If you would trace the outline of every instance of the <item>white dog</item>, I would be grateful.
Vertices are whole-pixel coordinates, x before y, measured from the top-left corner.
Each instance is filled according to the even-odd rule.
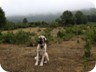
[[[48,63],[46,62],[50,60],[49,59],[48,54],[46,50],[47,46],[46,41],[47,40],[45,36],[41,35],[40,35],[38,39],[37,54],[37,56],[35,58],[36,61],[35,66],[37,66],[39,62],[40,61],[41,61],[40,64],[40,66],[43,66],[43,63]]]

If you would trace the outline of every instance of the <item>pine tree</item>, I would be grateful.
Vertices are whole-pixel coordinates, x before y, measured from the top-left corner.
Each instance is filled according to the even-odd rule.
[[[76,24],[86,24],[87,22],[87,18],[81,11],[77,11],[75,15],[76,20]]]
[[[28,22],[27,18],[24,18],[23,21],[24,24],[28,23]]]
[[[0,28],[1,28],[5,25],[6,21],[5,13],[4,12],[2,8],[0,8]]]
[[[59,22],[64,25],[74,24],[75,23],[75,19],[71,11],[64,11],[62,15],[59,20],[61,20]]]

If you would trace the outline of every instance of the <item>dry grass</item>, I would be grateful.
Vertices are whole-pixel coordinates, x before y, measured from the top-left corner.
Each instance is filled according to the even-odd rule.
[[[0,44],[0,63],[1,63],[3,68],[8,71],[13,72],[81,72],[81,71],[83,67],[83,66],[80,59],[82,57],[83,51],[83,47],[84,43],[83,42],[79,44],[75,41],[66,41],[60,44],[52,44],[48,46],[48,51],[50,59],[50,62],[48,64],[44,64],[44,66],[42,67],[39,66],[35,67],[34,64],[35,62],[34,57],[36,54],[36,47],[30,47],[20,46],[14,45],[4,44]],[[94,61],[90,61],[89,63],[88,70],[91,70],[94,66]],[[93,52],[96,57],[96,49],[94,48],[92,48],[92,54]]]
[[[83,51],[84,43],[81,39],[79,44],[78,42],[77,44],[78,37],[77,39],[76,37],[71,40],[73,41],[65,41],[59,44],[57,43],[53,43],[50,45],[48,45],[48,51],[50,60],[48,64],[44,64],[44,66],[43,67],[37,66],[35,68],[34,64],[35,62],[34,57],[36,54],[36,47],[29,47],[17,45],[1,44],[0,45],[0,63],[1,63],[3,68],[8,71],[11,72],[81,72],[82,68],[83,70],[83,65],[81,60],[82,54],[83,56]],[[26,28],[21,30],[29,32],[34,32],[38,34],[46,28]],[[92,60],[88,63],[87,70],[91,70],[94,66],[95,65],[95,61],[96,59],[94,61],[94,59]],[[91,51],[92,53],[92,58],[96,58],[96,49],[96,45],[94,46],[93,46]],[[55,36],[59,29],[62,30],[61,28],[57,29],[53,29],[51,33]],[[22,29],[18,29],[16,30],[2,31],[2,33],[10,32],[14,32],[14,33]]]
[[[33,32],[38,34],[47,28],[41,28],[37,27],[35,28],[29,27],[31,28],[21,28],[13,30],[2,31],[2,33],[12,32],[15,33],[21,30],[25,31],[26,32]],[[37,30],[42,30],[40,32]]]

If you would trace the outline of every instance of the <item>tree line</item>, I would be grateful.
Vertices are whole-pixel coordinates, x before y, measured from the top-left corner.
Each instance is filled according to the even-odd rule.
[[[70,25],[77,24],[87,24],[88,20],[87,22],[87,16],[85,15],[80,11],[78,11],[74,14],[73,15],[71,11],[64,11],[62,15],[61,14],[60,19],[59,17],[56,21],[60,23],[61,24],[67,26],[65,25],[69,25],[72,24]]]
[[[5,14],[5,13],[1,7],[0,9],[0,29],[14,29],[18,28],[33,27],[37,27],[35,26],[44,27],[48,27],[53,26],[51,27],[61,26],[65,26],[77,24],[77,25],[82,24],[87,24],[89,22],[96,22],[96,15],[95,14],[93,15],[89,14],[91,15],[84,15],[83,12],[79,11],[78,11],[74,14],[70,11],[66,10],[68,11],[64,11],[60,17],[54,21],[50,23],[44,21],[32,22],[28,22],[27,18],[24,18],[22,21],[22,23],[18,23],[16,24],[12,22],[7,21]]]

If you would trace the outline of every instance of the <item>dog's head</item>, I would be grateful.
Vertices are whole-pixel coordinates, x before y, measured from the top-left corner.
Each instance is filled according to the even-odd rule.
[[[46,39],[47,40],[45,36],[41,35],[40,35],[38,39],[38,43],[41,44],[46,43]]]

